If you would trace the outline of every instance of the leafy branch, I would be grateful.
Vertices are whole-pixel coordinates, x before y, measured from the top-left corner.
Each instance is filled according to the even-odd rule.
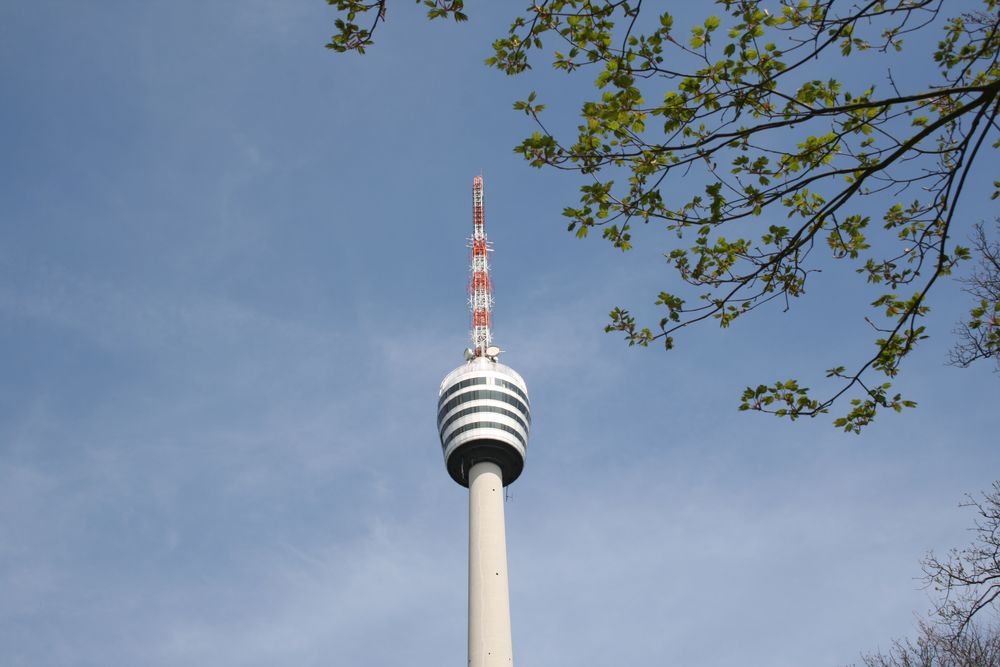
[[[667,311],[656,325],[640,325],[628,309],[614,308],[606,330],[621,332],[631,346],[658,342],[672,350],[676,331],[712,318],[725,328],[739,317],[779,297],[786,306],[806,292],[808,278],[822,266],[809,258],[821,239],[835,260],[854,261],[867,282],[891,288],[872,303],[888,324],[876,326],[875,353],[850,372],[840,365],[826,374],[842,384],[822,399],[793,379],[746,389],[739,407],[791,418],[823,414],[850,389],[862,391],[834,425],[858,433],[883,407],[899,411],[916,403],[890,391],[892,382],[865,380],[872,371],[895,378],[903,360],[926,335],[918,320],[928,314],[927,295],[937,279],[971,256],[966,248],[949,246],[953,218],[969,174],[987,137],[996,134],[998,106],[998,21],[995,2],[984,2],[984,11],[946,19],[943,38],[933,55],[940,76],[923,89],[879,97],[873,84],[852,92],[842,80],[800,80],[812,62],[829,71],[833,46],[844,59],[866,50],[902,51],[904,37],[938,21],[943,2],[870,2],[837,15],[834,2],[783,2],[781,15],[772,15],[758,2],[721,1],[731,25],[723,38],[723,19],[713,16],[692,28],[686,41],[675,36],[673,17],[663,12],[645,35],[634,30],[642,3],[550,1],[530,7],[531,20],[516,19],[487,63],[511,75],[530,69],[529,52],[543,48],[542,36],[554,37],[560,44],[551,64],[568,72],[593,66],[601,98],[583,103],[576,142],[564,145],[541,121],[545,107],[532,96],[516,104],[540,129],[515,149],[533,166],[577,171],[591,178],[581,189],[581,206],[566,208],[570,231],[583,238],[595,227],[619,250],[631,249],[633,224],[659,221],[679,239],[694,235],[688,245],[674,248],[664,256],[684,283],[701,290],[694,302],[679,293],[662,291],[654,303]],[[888,255],[875,255],[872,241],[893,246],[870,229],[871,217],[855,209],[864,198],[885,202],[882,225],[902,247]],[[686,198],[670,193],[673,175],[702,183],[701,191]],[[755,237],[742,234],[779,211],[795,225],[765,223]],[[650,87],[667,82],[659,103],[647,104]],[[917,285],[909,297],[897,296],[896,289]],[[622,40],[613,36],[620,25],[628,26]],[[732,229],[738,237],[723,236],[722,228]]]
[[[344,16],[335,20],[336,32],[325,47],[340,53],[353,52],[364,54],[367,48],[374,44],[374,34],[379,23],[386,21],[387,0],[378,0],[371,2],[360,0],[326,0],[328,4],[334,6]],[[456,22],[467,21],[467,16],[464,12],[464,0],[416,0],[416,4],[421,4],[427,7],[427,18],[432,19],[452,17]],[[356,22],[359,17],[374,13],[368,28],[363,28]]]

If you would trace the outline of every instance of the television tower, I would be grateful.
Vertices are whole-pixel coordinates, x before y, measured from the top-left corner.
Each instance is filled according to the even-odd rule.
[[[465,351],[465,363],[445,376],[439,391],[437,422],[447,470],[454,481],[469,489],[469,596],[468,667],[511,667],[512,649],[504,513],[504,487],[515,481],[523,470],[530,423],[530,407],[525,380],[511,368],[498,362],[500,349],[492,345],[491,318],[493,299],[489,275],[488,253],[492,251],[484,230],[483,179],[478,175],[473,182],[473,233],[471,239],[472,259],[469,303],[472,315],[472,347]]]

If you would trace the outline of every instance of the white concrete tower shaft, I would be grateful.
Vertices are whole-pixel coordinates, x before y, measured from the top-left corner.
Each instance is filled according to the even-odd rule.
[[[469,473],[469,594],[468,667],[512,667],[512,647],[504,511],[504,491],[501,468],[495,462],[483,461],[473,465]]]

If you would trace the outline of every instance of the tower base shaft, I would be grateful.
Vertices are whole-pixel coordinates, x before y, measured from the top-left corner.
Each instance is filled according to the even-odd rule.
[[[483,461],[473,465],[469,472],[470,509],[469,514],[469,626],[468,645],[469,667],[512,667],[512,649],[504,513],[504,498],[501,469],[496,463]]]

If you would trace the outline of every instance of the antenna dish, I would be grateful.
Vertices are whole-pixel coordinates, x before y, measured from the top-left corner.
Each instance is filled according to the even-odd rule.
[[[486,349],[485,354],[486,357],[491,359],[495,361],[501,352],[500,348],[495,346],[491,346]]]
[[[466,361],[472,361],[475,357],[474,351],[470,348],[466,348],[464,351],[464,357]]]

